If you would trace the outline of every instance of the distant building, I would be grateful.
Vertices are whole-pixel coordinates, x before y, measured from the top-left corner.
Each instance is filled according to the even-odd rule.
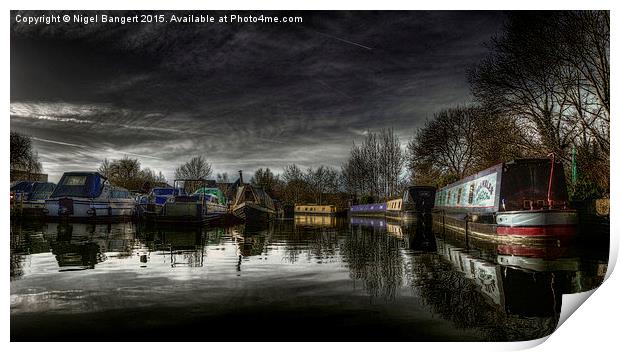
[[[10,172],[10,182],[26,180],[31,181],[48,182],[48,176],[47,174],[37,173],[33,173],[21,170],[11,169]]]

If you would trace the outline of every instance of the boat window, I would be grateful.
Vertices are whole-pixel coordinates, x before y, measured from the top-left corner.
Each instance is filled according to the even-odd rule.
[[[447,199],[448,203],[451,203],[451,191],[452,190],[448,191]]]
[[[32,182],[27,181],[23,181],[16,184],[10,188],[10,191],[15,192],[29,192],[32,190],[33,184]]]
[[[75,175],[73,176],[67,176],[64,181],[62,185],[71,186],[82,186],[86,184],[87,176],[79,176]]]
[[[457,196],[457,200],[456,203],[459,204],[461,203],[461,197],[463,189],[462,187],[459,187]]]
[[[53,191],[55,186],[55,184],[51,183],[36,183],[33,187],[32,193],[30,195],[29,200],[41,200],[49,198],[49,197]]]
[[[474,191],[475,186],[473,182],[470,185],[469,189],[468,202],[470,204],[472,204],[473,203]]]

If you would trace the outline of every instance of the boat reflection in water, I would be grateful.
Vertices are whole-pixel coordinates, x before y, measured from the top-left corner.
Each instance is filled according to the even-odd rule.
[[[433,233],[430,217],[422,216],[408,222],[381,218],[349,218],[300,216],[291,221],[274,221],[259,226],[239,225],[228,228],[119,224],[13,224],[11,228],[11,339],[15,341],[29,340],[135,340],[174,341],[228,340],[258,341],[275,339],[271,333],[277,331],[281,340],[443,341],[507,341],[535,339],[552,333],[558,322],[563,293],[580,292],[594,288],[602,282],[606,266],[606,253],[585,253],[574,247],[559,247],[555,244],[533,246],[493,244],[443,233]],[[230,327],[240,321],[252,324],[242,335]],[[321,335],[312,338],[306,332],[319,325],[323,327]],[[115,332],[104,336],[101,329]]]
[[[336,227],[337,223],[343,219],[330,215],[305,215],[295,214],[294,221],[296,226],[319,227]]]

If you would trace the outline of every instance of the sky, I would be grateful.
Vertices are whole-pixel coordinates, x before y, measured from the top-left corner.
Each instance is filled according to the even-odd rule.
[[[168,22],[172,16],[194,15],[213,16],[216,20],[225,15],[302,16],[303,23],[102,23],[102,15],[131,16],[141,12],[89,11],[54,12],[12,11],[10,42],[10,130],[30,135],[49,181],[57,181],[64,171],[96,170],[103,159],[138,158],[142,166],[163,172],[170,182],[174,177],[174,169],[195,156],[202,155],[213,165],[214,173],[227,172],[235,179],[238,169],[249,175],[262,166],[278,172],[293,162],[303,168],[325,165],[337,168],[347,159],[352,145],[363,140],[365,132],[393,127],[404,146],[429,117],[441,109],[472,102],[465,72],[489,53],[485,44],[500,32],[506,14],[492,11],[362,11],[290,12],[188,11],[160,12]],[[71,15],[69,23],[31,24],[20,22],[25,16],[59,15]],[[73,21],[73,15],[98,15],[98,23],[82,24]]]

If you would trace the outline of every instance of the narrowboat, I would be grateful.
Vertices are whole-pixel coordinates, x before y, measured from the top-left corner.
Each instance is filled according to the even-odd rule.
[[[438,226],[483,239],[496,240],[567,238],[572,237],[577,231],[577,211],[568,208],[568,197],[562,164],[548,159],[518,159],[493,166],[445,187],[439,190],[435,200],[435,210],[433,214],[433,223]]]
[[[50,196],[45,202],[44,212],[47,217],[54,218],[64,218],[72,220],[110,220],[128,218],[133,216],[136,204],[135,200],[126,189],[110,185],[106,177],[97,172],[65,172]]]
[[[329,216],[333,216],[337,215],[342,212],[342,210],[333,205],[300,204],[296,204],[294,210],[296,215],[314,215]]]
[[[403,193],[401,198],[389,200],[385,203],[380,203],[353,205],[350,209],[351,215],[360,216],[383,216],[394,219],[399,219],[415,220],[418,214],[428,213],[432,210],[434,205],[436,188],[431,186],[409,186]]]
[[[22,216],[42,216],[45,205],[45,201],[52,193],[56,185],[54,183],[46,182],[20,181],[11,187],[10,200],[11,198],[11,214]]]
[[[373,203],[371,204],[364,204],[352,205],[350,209],[350,216],[359,216],[384,217],[386,213],[387,207],[387,203]]]
[[[404,216],[418,216],[415,214],[424,213],[430,213],[434,207],[436,191],[436,188],[432,186],[410,186],[405,191],[402,198],[401,211]]]
[[[234,202],[232,206],[232,212],[235,217],[247,222],[267,222],[274,219],[276,215],[275,207],[271,198],[262,188],[251,185],[242,185],[238,187]]]
[[[401,198],[391,200],[387,202],[386,217],[397,219],[405,219],[412,220],[416,219],[418,214],[430,213],[433,208],[435,198],[436,188],[431,186],[409,186],[403,193],[403,197]]]

